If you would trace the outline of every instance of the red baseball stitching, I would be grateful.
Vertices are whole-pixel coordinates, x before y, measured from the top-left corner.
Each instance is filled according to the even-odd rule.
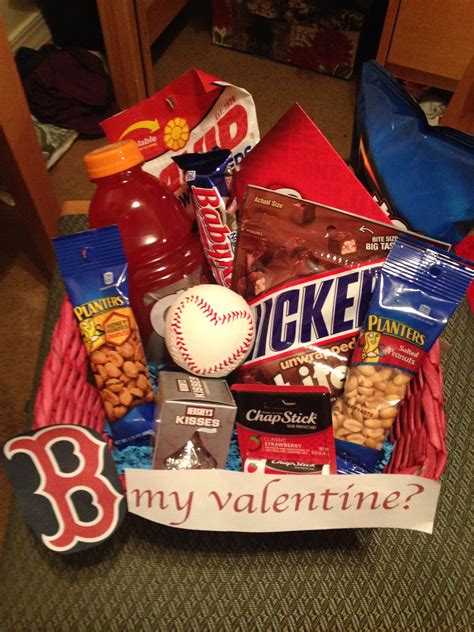
[[[226,368],[233,364],[238,359],[240,355],[246,353],[252,341],[254,332],[254,326],[252,317],[246,310],[233,310],[222,315],[217,314],[215,310],[203,299],[199,296],[195,295],[186,295],[177,307],[173,316],[170,326],[176,337],[176,345],[184,359],[192,371],[198,374],[205,374],[211,372],[216,372]],[[247,321],[249,325],[249,332],[241,345],[227,358],[215,365],[204,369],[200,369],[186,347],[181,326],[181,315],[185,306],[190,303],[194,303],[205,316],[216,326],[240,319]]]

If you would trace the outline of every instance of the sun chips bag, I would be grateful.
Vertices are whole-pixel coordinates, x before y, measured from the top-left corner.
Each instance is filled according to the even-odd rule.
[[[222,81],[200,70],[193,68],[147,99],[102,122],[101,125],[110,143],[125,139],[136,140],[146,160],[144,169],[157,177],[170,188],[192,215],[193,213],[190,197],[183,173],[171,158],[177,154],[208,151],[215,148],[228,149],[233,153],[229,166],[236,166],[260,139],[253,97],[245,90]]]

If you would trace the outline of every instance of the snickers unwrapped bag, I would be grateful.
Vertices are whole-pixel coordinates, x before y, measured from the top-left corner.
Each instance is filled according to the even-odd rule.
[[[286,385],[324,386],[329,388],[333,399],[339,395],[342,389],[349,359],[355,347],[357,335],[363,323],[378,273],[400,230],[393,226],[258,187],[249,186],[242,214],[231,287],[248,301],[255,313],[256,335],[253,351],[239,370],[241,382]]]

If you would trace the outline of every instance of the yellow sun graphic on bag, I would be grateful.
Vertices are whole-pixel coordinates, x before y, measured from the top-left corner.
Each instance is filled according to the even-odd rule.
[[[185,119],[177,117],[178,118],[171,119],[166,125],[164,131],[164,141],[167,146],[168,147],[173,150],[177,150],[183,148],[186,144],[189,138],[189,127]]]

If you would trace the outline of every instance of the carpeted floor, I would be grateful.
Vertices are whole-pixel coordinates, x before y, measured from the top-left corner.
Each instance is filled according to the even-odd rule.
[[[154,48],[156,88],[159,89],[191,67],[200,68],[224,80],[247,89],[255,99],[260,129],[262,136],[278,120],[295,101],[299,102],[326,135],[343,159],[349,155],[356,90],[355,80],[345,81],[211,45],[208,5],[200,0],[194,3],[179,17]],[[2,226],[0,256],[0,329],[2,344],[2,370],[0,376],[0,443],[23,429],[26,422],[25,412],[31,388],[48,291],[48,282],[38,271],[35,264],[29,257],[28,239],[16,218],[14,210],[0,203],[0,221]],[[89,199],[95,187],[88,181],[81,159],[85,153],[106,143],[105,138],[91,141],[78,140],[51,170],[52,182],[60,204],[66,200]],[[10,496],[8,483],[0,469],[0,542],[3,536]]]
[[[254,632],[300,632],[366,631],[389,632],[463,632],[471,629],[469,618],[472,573],[469,564],[470,485],[474,466],[474,454],[470,448],[471,401],[464,396],[472,390],[474,327],[466,302],[446,327],[445,337],[450,349],[443,362],[448,425],[447,444],[449,453],[433,535],[394,529],[337,530],[284,533],[214,533],[172,529],[128,514],[118,532],[103,545],[67,557],[48,551],[26,526],[18,508],[13,508],[4,553],[0,560],[0,618],[3,630],[74,631],[105,630],[120,632],[142,630]],[[56,274],[49,297],[40,354],[44,358],[65,289]],[[85,229],[85,216],[68,216],[60,222],[64,233]]]
[[[220,534],[172,530],[129,515],[119,533],[106,545],[76,556],[59,556],[47,551],[28,531],[16,507],[13,512],[4,553],[0,563],[0,602],[2,630],[228,630],[305,630],[462,631],[471,629],[468,616],[471,571],[469,567],[469,484],[474,466],[469,446],[472,399],[465,396],[472,390],[474,324],[465,304],[447,328],[446,337],[452,348],[444,363],[447,400],[449,456],[434,536],[399,530],[349,530],[284,534]],[[254,95],[262,134],[272,126],[295,100],[300,102],[345,159],[349,153],[356,89],[355,84],[211,46],[207,12],[202,12],[202,2],[196,1],[155,48],[156,85],[158,89],[193,65],[247,89]],[[2,206],[0,213],[3,228],[0,252],[0,324],[3,363],[0,378],[0,441],[27,426],[26,409],[34,379],[38,353],[43,357],[61,298],[61,289],[56,276],[51,290],[28,256],[28,242],[12,211]],[[102,140],[78,141],[50,172],[59,201],[90,198],[93,191],[82,164],[82,154],[106,142]],[[8,485],[0,479],[0,536],[3,531],[8,502]],[[77,230],[85,224],[81,217],[62,220],[63,230]]]

